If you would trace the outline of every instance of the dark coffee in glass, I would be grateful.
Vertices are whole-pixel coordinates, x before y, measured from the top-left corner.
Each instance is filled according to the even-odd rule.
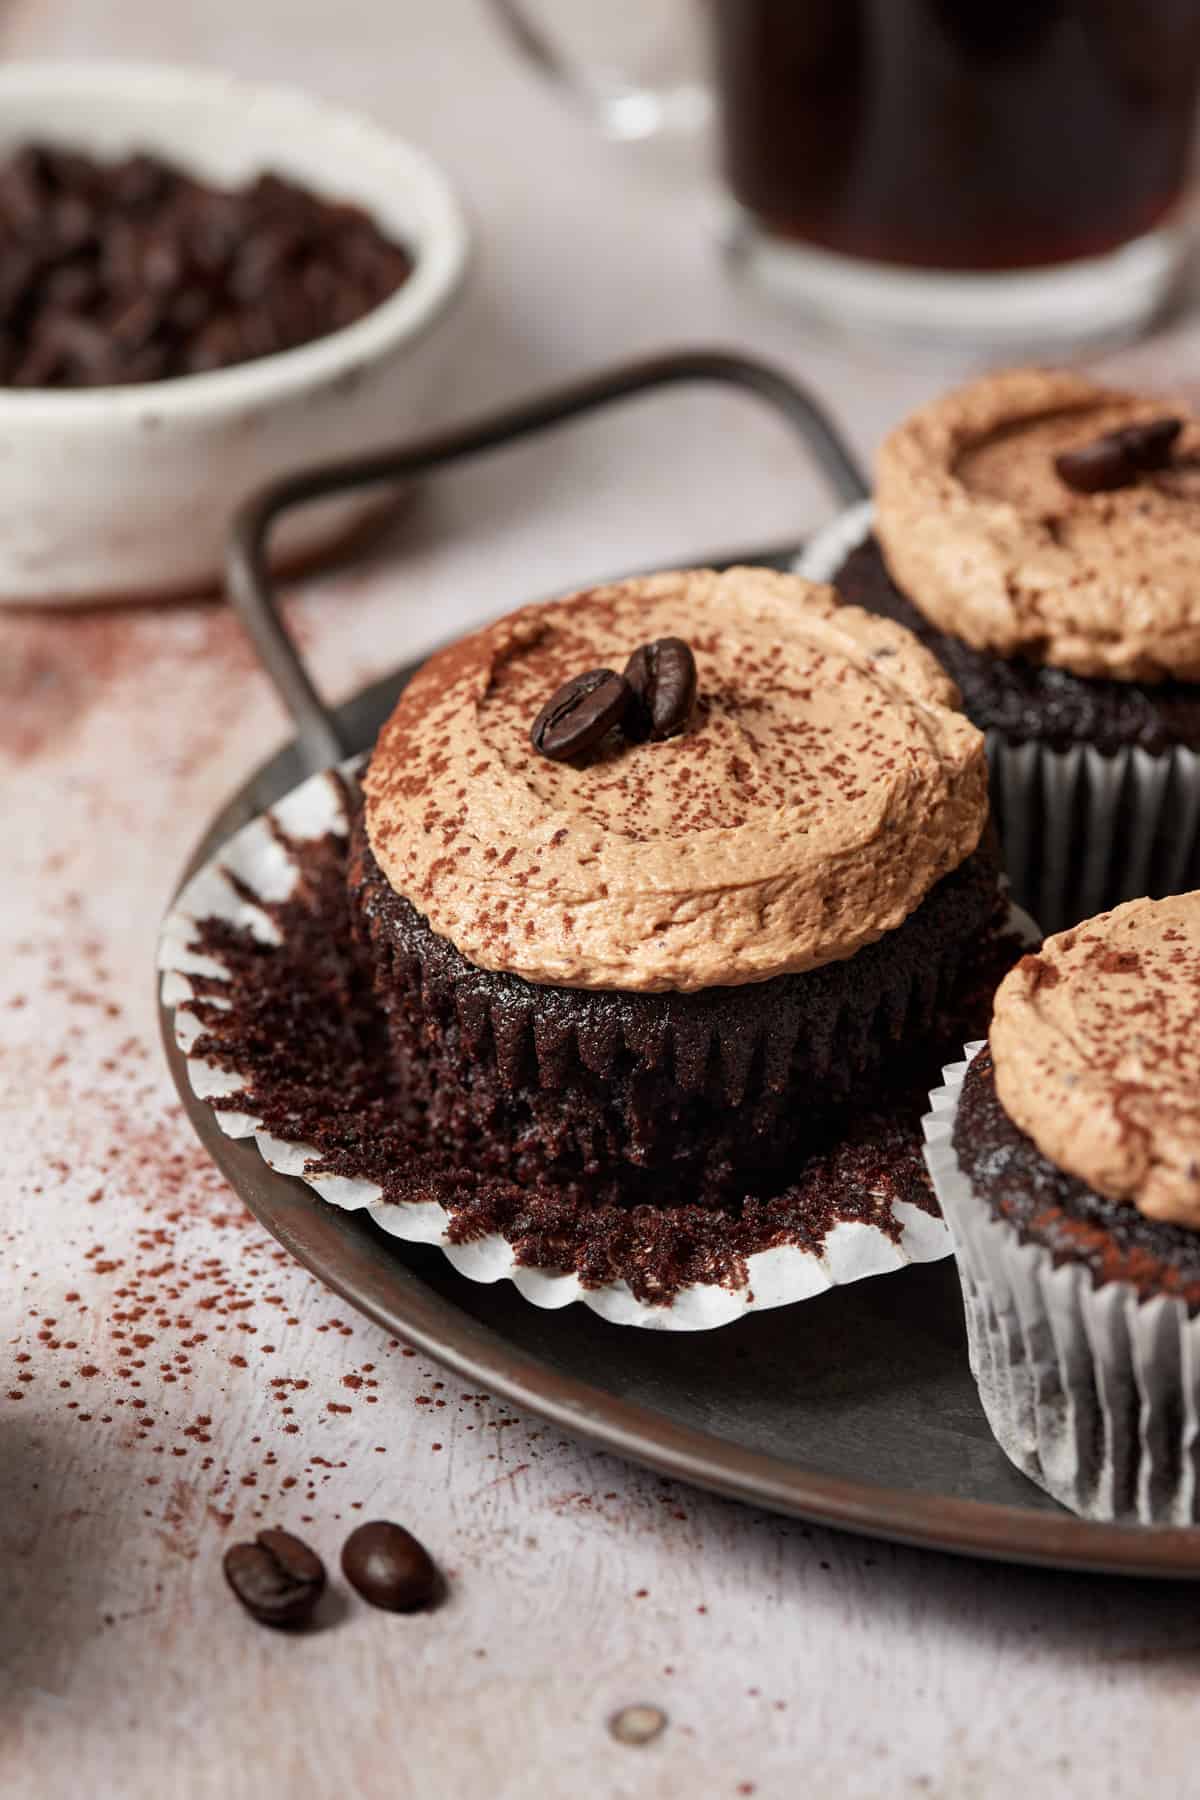
[[[1200,0],[710,0],[725,173],[737,202],[774,241],[814,247],[879,264],[950,272],[1042,269],[1106,255],[1153,232],[1173,215],[1187,180],[1200,68]]]

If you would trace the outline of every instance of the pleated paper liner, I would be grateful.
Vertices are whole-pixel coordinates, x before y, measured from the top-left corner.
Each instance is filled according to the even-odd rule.
[[[965,1060],[947,1066],[925,1122],[926,1160],[943,1213],[952,1232],[964,1301],[971,1366],[989,1424],[1002,1449],[1020,1470],[1073,1512],[1096,1521],[1184,1526],[1200,1522],[1200,1317],[1190,1319],[1185,1302],[1166,1295],[1142,1301],[1132,1284],[1115,1280],[1096,1287],[1089,1268],[1065,1261],[1057,1266],[1047,1247],[1022,1241],[1017,1230],[976,1195],[959,1162],[952,1138],[964,1077],[982,1041],[965,1045]]]
[[[365,1211],[381,1229],[407,1241],[438,1244],[461,1274],[481,1283],[507,1278],[535,1305],[556,1309],[576,1300],[613,1322],[660,1329],[707,1329],[758,1311],[812,1297],[839,1285],[949,1254],[949,1234],[923,1191],[923,1175],[910,1200],[882,1167],[856,1201],[788,1241],[775,1241],[744,1254],[715,1240],[736,1228],[719,1214],[699,1215],[709,1239],[698,1243],[691,1260],[693,1277],[670,1291],[655,1292],[653,1281],[613,1276],[580,1254],[572,1266],[552,1266],[553,1231],[530,1233],[528,1221],[482,1230],[472,1209],[478,1196],[468,1171],[458,1192],[453,1171],[438,1171],[430,1152],[419,1147],[376,1179],[337,1170],[323,1131],[320,1151],[305,1136],[268,1128],[248,1100],[249,1076],[214,1049],[222,1013],[228,1011],[231,946],[266,963],[288,953],[278,921],[320,884],[310,865],[312,846],[325,846],[325,880],[337,884],[348,839],[347,781],[353,782],[353,765],[311,778],[242,830],[188,884],[163,923],[159,954],[163,1003],[174,1009],[175,1031],[195,1094],[215,1104],[219,1125],[232,1137],[253,1137],[269,1166],[305,1181],[323,1201]],[[293,1038],[327,1025],[348,978],[331,943],[319,969],[321,998],[293,1020]],[[670,1228],[670,1213],[644,1206],[620,1215],[628,1242]],[[337,1109],[339,1071],[331,1066],[306,1092],[328,1092],[331,1114]],[[905,1135],[905,1155],[919,1172],[919,1106]],[[1014,917],[1013,928],[1029,941],[1033,927]],[[395,1198],[399,1178],[406,1198]]]
[[[1200,754],[1181,746],[1156,754],[1134,747],[1109,755],[1082,744],[1061,751],[1036,742],[1015,743],[991,729],[986,733],[993,813],[1014,898],[1051,934],[1132,898],[1188,891],[1200,885]],[[873,504],[865,501],[838,516],[810,541],[795,571],[813,581],[831,581],[848,555],[871,535]]]
[[[571,989],[537,984],[471,963],[392,888],[373,857],[361,809],[351,829],[348,865],[351,927],[374,981],[396,1075],[447,1143],[469,1142],[486,1133],[491,1169],[528,1181],[543,1173],[553,1182],[563,1167],[640,1170],[622,1184],[621,1204],[632,1205],[639,1185],[656,1206],[682,1199],[718,1203],[745,1191],[746,1145],[753,1145],[759,1167],[784,1167],[813,1140],[831,1104],[873,1094],[895,1060],[895,1044],[928,1043],[952,1009],[996,908],[997,867],[991,843],[939,881],[903,924],[844,961],[758,983],[686,993]]]

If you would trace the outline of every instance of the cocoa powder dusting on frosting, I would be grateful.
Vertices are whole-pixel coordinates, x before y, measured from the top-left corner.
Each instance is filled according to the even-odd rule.
[[[1081,676],[1023,656],[1008,657],[972,647],[959,635],[935,627],[897,586],[889,574],[874,535],[852,550],[834,578],[845,601],[891,618],[912,631],[937,656],[960,687],[967,716],[984,731],[996,731],[1013,745],[1033,741],[1059,751],[1080,743],[1106,756],[1137,747],[1156,755],[1176,745],[1200,747],[1200,686],[1174,679],[1149,684]]]
[[[302,875],[288,901],[261,903],[279,928],[281,943],[267,944],[215,917],[199,922],[195,946],[216,957],[231,971],[228,983],[205,979],[190,1007],[205,1027],[194,1052],[243,1074],[247,1092],[216,1104],[250,1108],[275,1136],[315,1146],[312,1171],[376,1181],[392,1204],[437,1199],[452,1213],[452,1235],[460,1242],[500,1231],[525,1265],[576,1270],[587,1286],[625,1279],[642,1300],[667,1302],[681,1286],[699,1280],[742,1286],[749,1255],[773,1245],[792,1242],[817,1251],[838,1220],[868,1220],[894,1239],[901,1234],[891,1207],[898,1200],[936,1213],[922,1161],[920,1118],[940,1063],[985,1020],[996,981],[1018,951],[1006,938],[986,937],[935,1051],[881,1084],[875,1106],[827,1118],[822,1135],[797,1162],[794,1181],[776,1192],[748,1192],[727,1205],[651,1204],[656,1183],[638,1183],[637,1171],[562,1184],[518,1183],[490,1172],[487,1138],[482,1132],[471,1156],[448,1161],[428,1139],[420,1112],[396,1086],[367,974],[357,967],[351,947],[344,838],[331,836],[290,846]]]
[[[901,628],[838,604],[832,590],[760,569],[683,571],[624,582],[516,613],[436,656],[414,677],[381,735],[366,779],[368,832],[375,857],[392,885],[476,966],[545,984],[647,992],[741,985],[842,960],[904,922],[938,880],[975,850],[987,813],[982,739],[957,709],[957,690],[933,659]],[[613,737],[573,764],[547,763],[528,743],[528,723],[550,692],[581,669],[618,666],[641,641],[686,638],[698,666],[699,699],[690,730],[663,743],[623,744]]]
[[[1048,940],[1039,957],[1022,959],[997,992],[991,1039],[999,1098],[1012,1118],[1051,1162],[1112,1200],[1132,1203],[1148,1217],[1200,1229],[1200,892],[1157,901],[1135,900]]]
[[[1163,402],[1103,387],[1072,371],[1021,369],[988,374],[931,402],[906,419],[885,441],[878,458],[876,531],[889,571],[901,589],[933,625],[978,649],[1046,664],[1084,676],[1153,683],[1172,676],[1195,683],[1200,673],[1200,421],[1185,411],[1171,469],[1146,469],[1119,491],[1075,492],[1060,478],[1055,461],[1078,452],[1103,435],[1159,421]]]

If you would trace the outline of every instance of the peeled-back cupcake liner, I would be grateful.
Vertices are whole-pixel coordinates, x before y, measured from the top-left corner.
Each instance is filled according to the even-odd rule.
[[[1096,1285],[1088,1268],[1069,1262],[1057,1264],[1045,1246],[1027,1242],[976,1193],[959,1162],[952,1136],[966,1071],[983,1043],[967,1043],[964,1061],[947,1066],[924,1122],[927,1166],[954,1243],[964,1302],[971,1367],[988,1422],[1000,1446],[1021,1471],[1077,1515],[1097,1521],[1185,1526],[1200,1522],[1200,1317],[1190,1318],[1185,1303],[1168,1295],[1142,1301],[1132,1284],[1117,1281]]]
[[[1200,885],[1200,754],[1180,745],[1156,754],[1134,747],[1108,754],[1083,744],[1060,750],[1034,741],[1017,744],[993,729],[986,734],[993,814],[1014,896],[1051,934],[1133,898],[1187,891]],[[874,507],[868,500],[848,509],[812,538],[794,570],[813,581],[831,581],[850,552],[871,535]]]
[[[669,1330],[705,1330],[766,1309],[811,1298],[835,1286],[949,1255],[952,1241],[942,1220],[905,1201],[891,1202],[895,1235],[862,1220],[838,1220],[827,1232],[818,1251],[785,1242],[747,1256],[742,1286],[697,1282],[679,1290],[668,1303],[651,1303],[637,1296],[625,1280],[586,1286],[576,1273],[520,1264],[509,1241],[498,1232],[467,1242],[452,1241],[452,1212],[436,1201],[401,1203],[386,1199],[376,1182],[315,1173],[318,1152],[311,1145],[273,1137],[251,1111],[233,1107],[213,1111],[228,1136],[254,1139],[265,1161],[278,1172],[304,1180],[323,1201],[344,1208],[365,1210],[379,1228],[405,1241],[438,1244],[459,1273],[482,1283],[508,1278],[526,1299],[543,1308],[559,1308],[576,1300],[614,1323]],[[173,1009],[175,1039],[185,1057],[191,1089],[202,1099],[230,1101],[247,1090],[244,1076],[192,1051],[205,1030],[188,1003],[201,997],[206,1007],[229,1005],[207,986],[201,994],[193,978],[223,979],[229,973],[218,957],[193,949],[200,919],[217,918],[248,931],[265,944],[281,942],[276,924],[255,900],[282,901],[292,892],[299,871],[289,842],[348,835],[343,782],[359,765],[355,758],[341,770],[312,777],[240,831],[187,883],[162,924],[158,956],[163,1004]]]

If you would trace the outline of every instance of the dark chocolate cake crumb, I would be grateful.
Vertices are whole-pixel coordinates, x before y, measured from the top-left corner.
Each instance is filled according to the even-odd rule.
[[[933,1048],[878,1085],[872,1104],[827,1115],[817,1138],[797,1157],[789,1183],[738,1194],[720,1204],[656,1203],[635,1168],[594,1180],[517,1182],[492,1172],[485,1133],[469,1152],[449,1156],[426,1127],[422,1109],[400,1090],[368,973],[355,957],[349,916],[346,837],[333,834],[288,844],[301,874],[288,900],[257,903],[278,926],[282,943],[270,944],[218,917],[199,921],[194,947],[224,963],[229,979],[193,978],[197,998],[186,1004],[204,1027],[192,1053],[243,1075],[245,1091],[213,1106],[251,1111],[272,1135],[315,1148],[309,1171],[377,1182],[389,1204],[439,1200],[451,1216],[450,1234],[459,1243],[500,1232],[523,1265],[577,1272],[587,1287],[626,1280],[640,1300],[667,1303],[680,1288],[698,1281],[744,1287],[748,1256],[790,1242],[817,1252],[838,1221],[868,1221],[897,1241],[903,1232],[891,1209],[898,1200],[937,1216],[922,1157],[920,1121],[943,1064],[985,1028],[995,985],[1022,951],[1015,939],[995,930],[984,934]]]
[[[983,730],[994,730],[1013,743],[1036,741],[1059,751],[1085,743],[1107,756],[1135,746],[1159,755],[1178,745],[1200,749],[1200,685],[1171,680],[1150,684],[1081,677],[1065,670],[977,650],[961,640],[936,629],[892,581],[873,535],[849,554],[833,579],[842,599],[907,627],[933,652],[959,685],[967,715]]]
[[[1131,1204],[1108,1199],[1050,1161],[1007,1114],[997,1093],[991,1054],[985,1046],[966,1073],[953,1139],[960,1163],[981,1202],[1012,1224],[1024,1241],[1038,1243],[1050,1251],[1055,1264],[1076,1263],[1088,1268],[1096,1287],[1115,1280],[1131,1283],[1143,1300],[1167,1293],[1184,1301],[1193,1315],[1200,1310],[1200,1231],[1147,1219]]]

